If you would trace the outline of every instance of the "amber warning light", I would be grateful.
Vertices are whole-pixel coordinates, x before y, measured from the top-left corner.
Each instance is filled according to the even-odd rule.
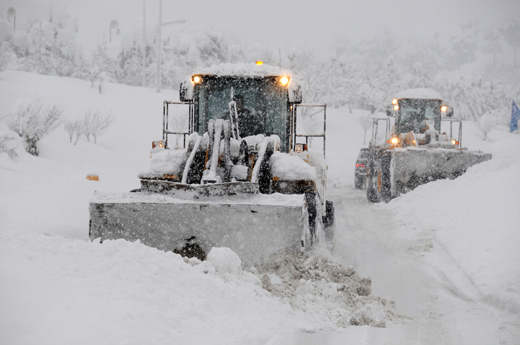
[[[263,65],[263,61],[258,61],[257,60],[256,65]]]

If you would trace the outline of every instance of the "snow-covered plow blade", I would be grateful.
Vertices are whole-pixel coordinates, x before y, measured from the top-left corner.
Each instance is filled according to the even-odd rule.
[[[408,189],[412,189],[419,185],[433,180],[449,178],[454,178],[461,175],[470,167],[474,165],[491,159],[491,154],[473,151],[448,149],[410,148],[396,148],[391,154],[390,170],[392,185],[392,192],[395,196],[395,191],[402,192]]]
[[[240,195],[214,198],[210,197],[201,197],[195,200],[164,194],[138,192],[134,193],[107,194],[95,193],[90,202],[90,228],[89,235],[92,240],[99,238],[103,240],[124,239],[131,241],[139,240],[146,245],[167,251],[179,250],[189,242],[195,242],[207,255],[212,247],[228,247],[238,254],[245,266],[249,266],[280,250],[300,250],[307,245],[310,237],[308,222],[307,206],[304,195],[261,194],[242,196]]]

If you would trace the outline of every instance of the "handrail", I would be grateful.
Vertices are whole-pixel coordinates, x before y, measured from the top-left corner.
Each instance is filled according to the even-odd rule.
[[[323,137],[323,151],[324,159],[326,156],[326,109],[327,105],[325,103],[321,104],[307,104],[301,103],[303,104],[294,104],[294,111],[293,116],[294,118],[291,124],[291,144],[290,150],[294,150],[296,143],[296,138],[301,137],[306,137],[306,145],[308,145],[308,138],[315,137]],[[296,132],[297,124],[297,107],[323,107],[324,116],[323,125],[323,134],[312,134],[314,135],[299,134]]]
[[[183,147],[186,147],[186,135],[190,135],[194,129],[194,125],[193,102],[181,102],[164,100],[163,105],[163,140],[165,144],[165,147],[168,147],[168,135],[170,134],[179,135],[183,135]],[[169,120],[168,122],[169,106],[170,104],[188,105],[188,132],[174,132],[169,130]]]

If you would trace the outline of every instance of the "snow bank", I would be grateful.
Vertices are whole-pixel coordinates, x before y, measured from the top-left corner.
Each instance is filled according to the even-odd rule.
[[[207,261],[214,266],[217,272],[225,275],[230,274],[239,275],[242,270],[241,265],[241,261],[237,254],[228,248],[217,248],[212,248],[207,257]]]
[[[140,244],[120,240],[93,243],[53,236],[1,232],[0,237],[0,306],[2,310],[0,317],[1,332],[0,342],[4,344],[146,344],[150,343],[217,344],[248,344],[250,339],[267,339],[274,334],[284,334],[289,330],[328,327],[325,321],[314,320],[271,297],[261,286],[260,281],[250,273],[228,272],[225,279],[214,272],[224,268],[236,267],[229,254],[219,251],[217,265],[192,259],[187,260],[176,254],[163,252]]]
[[[385,327],[386,323],[394,314],[394,307],[392,303],[378,297],[370,296],[371,290],[371,278],[363,278],[358,275],[353,267],[346,267],[322,257],[306,254],[299,255],[279,253],[264,263],[252,269],[261,279],[263,287],[277,297],[297,310],[301,310],[320,319],[329,320],[340,328],[349,325],[370,325],[378,327]]]
[[[520,235],[519,227],[520,221],[519,203],[520,185],[517,180],[520,175],[520,136],[503,133],[494,137],[498,140],[487,145],[493,151],[493,159],[471,167],[465,174],[454,180],[442,180],[423,185],[381,207],[390,209],[397,214],[404,224],[413,223],[420,229],[432,229],[439,244],[445,247],[454,260],[461,268],[487,301],[493,305],[516,313],[520,312]]]

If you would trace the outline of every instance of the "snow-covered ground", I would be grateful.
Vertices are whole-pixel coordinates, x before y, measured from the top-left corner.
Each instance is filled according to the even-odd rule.
[[[118,119],[95,144],[81,138],[76,146],[69,143],[68,135],[61,127],[40,142],[40,158],[26,154],[18,137],[8,143],[18,151],[15,160],[0,152],[0,344],[146,344],[150,343],[217,344],[357,343],[364,344],[520,344],[520,211],[520,183],[520,136],[509,134],[506,128],[497,127],[489,135],[489,141],[483,141],[475,123],[464,123],[464,144],[471,148],[493,153],[493,160],[470,168],[466,174],[452,181],[436,181],[383,205],[368,205],[362,192],[353,189],[355,159],[363,143],[363,133],[358,122],[359,111],[328,109],[328,135],[329,195],[336,204],[337,236],[336,254],[330,260],[356,268],[353,284],[364,284],[363,276],[371,278],[374,302],[381,297],[395,302],[395,313],[381,314],[380,305],[363,302],[338,307],[329,302],[337,296],[338,286],[308,279],[295,290],[281,290],[283,279],[264,266],[268,282],[257,272],[246,272],[237,268],[236,257],[224,249],[215,251],[208,262],[187,261],[175,254],[162,252],[137,243],[110,241],[101,244],[88,241],[88,202],[95,191],[126,191],[139,187],[137,175],[147,165],[152,141],[161,138],[162,100],[178,100],[177,91],[157,93],[151,89],[107,84],[102,95],[86,81],[9,71],[0,72],[0,133],[10,133],[4,121],[17,99],[40,97],[42,103],[61,105],[67,118],[78,119],[87,110],[110,112]],[[362,314],[386,320],[386,328],[345,325],[340,320],[350,320]],[[316,264],[315,258],[298,264],[303,271]],[[99,181],[86,180],[86,174],[99,174]]]

